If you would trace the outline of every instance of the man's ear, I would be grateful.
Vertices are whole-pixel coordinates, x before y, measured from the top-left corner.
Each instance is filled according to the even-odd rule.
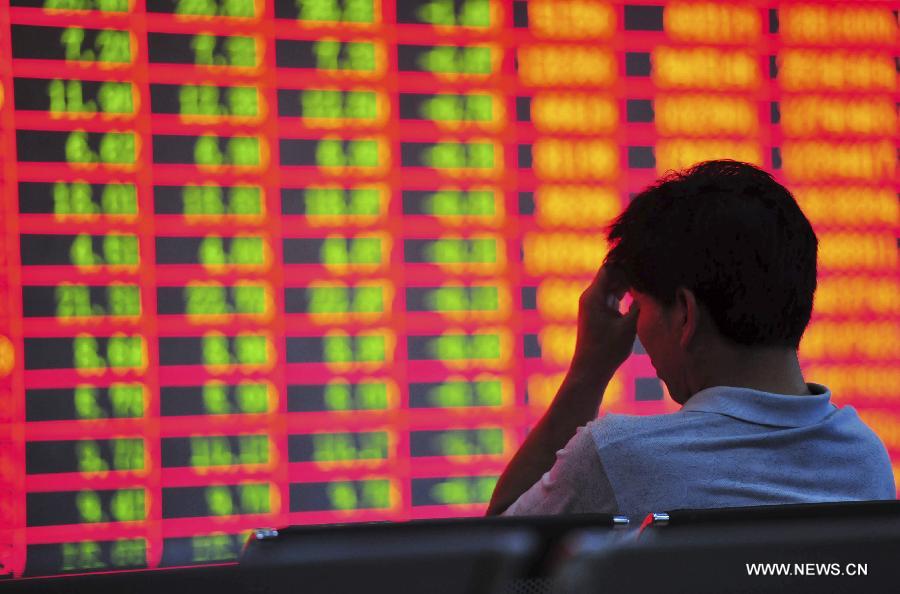
[[[685,350],[689,349],[697,333],[700,321],[700,307],[694,294],[691,290],[684,287],[677,287],[675,296],[677,316],[676,320],[680,346]]]

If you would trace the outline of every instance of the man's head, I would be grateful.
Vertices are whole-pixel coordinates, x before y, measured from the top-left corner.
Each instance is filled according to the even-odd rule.
[[[716,360],[716,353],[728,349],[738,352],[796,350],[811,314],[816,283],[817,237],[790,192],[765,172],[749,164],[727,160],[703,162],[683,172],[669,174],[639,194],[607,230],[611,247],[603,264],[620,269],[641,308],[637,333],[661,379],[665,381],[675,401],[684,402],[692,395],[680,376],[683,367]]]

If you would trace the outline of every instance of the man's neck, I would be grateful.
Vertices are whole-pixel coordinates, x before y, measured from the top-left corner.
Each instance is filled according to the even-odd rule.
[[[714,361],[704,361],[704,369],[698,371],[692,381],[693,393],[709,387],[718,386],[732,386],[785,395],[810,395],[811,393],[802,375],[796,351],[791,349],[752,349],[740,347],[719,351],[723,354]]]

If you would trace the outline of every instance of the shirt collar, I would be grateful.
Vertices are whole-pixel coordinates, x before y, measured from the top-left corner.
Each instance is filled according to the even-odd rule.
[[[782,427],[798,427],[818,423],[837,408],[830,402],[831,393],[828,388],[820,384],[806,383],[811,395],[785,395],[766,392],[742,387],[718,386],[707,388],[694,394],[682,407],[681,412],[704,412],[721,414],[758,424]]]

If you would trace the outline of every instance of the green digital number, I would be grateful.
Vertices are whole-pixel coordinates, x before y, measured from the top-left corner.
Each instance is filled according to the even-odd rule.
[[[112,408],[112,416],[116,418],[135,418],[144,416],[145,408],[145,393],[144,386],[140,384],[118,383],[114,383],[109,387],[108,392]]]
[[[223,366],[232,364],[232,360],[227,337],[217,333],[209,333],[203,336],[202,349],[204,364],[210,366]]]
[[[320,261],[326,265],[371,264],[382,264],[382,244],[380,238],[366,237],[349,238],[332,236],[325,239],[320,250]]]
[[[227,98],[226,102],[231,115],[242,117],[253,117],[259,115],[259,109],[258,92],[255,87],[229,87],[226,93]]]
[[[80,268],[95,266],[101,263],[99,257],[94,253],[93,246],[93,239],[90,235],[84,234],[80,234],[74,238],[70,248],[70,260],[72,264]]]
[[[442,312],[465,311],[497,311],[499,307],[499,295],[496,287],[480,286],[473,287],[447,286],[430,291],[427,295],[425,301],[429,310]]]
[[[355,433],[327,433],[313,434],[313,460],[317,462],[327,462],[372,459],[386,459],[388,455],[388,434],[383,432]]]
[[[108,339],[107,350],[107,357],[109,361],[109,366],[113,368],[142,368],[145,364],[145,357],[144,340],[142,336],[138,335],[133,336],[117,335],[113,335]]]
[[[145,494],[143,489],[127,489],[116,491],[112,497],[111,506],[112,516],[115,521],[133,521],[145,519],[146,515]]]
[[[228,386],[221,382],[207,382],[203,385],[202,394],[206,414],[229,414],[233,411],[228,396]]]
[[[308,303],[307,308],[308,313],[315,314],[344,313],[349,312],[350,306],[350,302],[349,297],[350,291],[347,287],[339,286],[326,286],[324,287],[310,287],[306,289]]]
[[[301,91],[300,99],[303,117],[317,119],[362,119],[371,120],[377,117],[377,97],[375,92],[365,91],[311,90]]]
[[[232,287],[231,291],[233,296],[235,312],[239,314],[253,314],[260,315],[265,313],[267,300],[266,295],[266,287],[261,285],[250,285],[244,284]]]
[[[96,103],[92,101],[85,102],[83,97],[82,82],[78,80],[67,80],[53,79],[48,86],[48,95],[50,102],[50,112],[54,114],[71,113],[96,113]]]
[[[76,456],[78,460],[80,472],[97,472],[110,470],[140,470],[144,468],[144,443],[142,439],[117,439],[109,441],[112,452],[112,468],[107,460],[103,458],[99,444],[92,440],[83,440],[76,443]]]
[[[103,254],[107,264],[115,266],[121,266],[126,265],[131,266],[139,264],[139,251],[138,238],[133,235],[103,235]]]
[[[146,548],[146,541],[143,539],[121,539],[112,543],[110,554],[110,559],[114,567],[137,567],[145,565],[147,561]]]
[[[326,0],[295,0],[298,11],[298,20],[307,21],[369,23],[374,22],[374,11],[373,0]]]
[[[103,212],[107,214],[137,214],[137,200],[136,187],[132,184],[109,183],[104,186],[101,196],[101,204]]]
[[[65,52],[65,60],[70,61],[95,61],[103,63],[131,63],[131,50],[130,35],[128,31],[109,30],[105,29],[98,32],[95,37],[93,49],[84,49],[85,31],[79,27],[69,27],[63,31],[60,40]]]
[[[464,430],[453,430],[441,432],[437,437],[437,449],[445,456],[497,455],[503,453],[504,443],[502,429],[482,429],[474,431]]]
[[[250,117],[257,116],[259,112],[258,95],[257,89],[253,87],[230,87],[225,89],[225,105],[220,104],[220,88],[212,85],[181,85],[179,89],[179,113],[184,116],[208,116],[231,115],[243,117]]]
[[[54,215],[92,215],[99,214],[122,215],[130,215],[137,214],[137,201],[135,185],[130,184],[109,183],[103,186],[99,204],[94,202],[93,189],[88,182],[55,182],[52,190],[54,205]]]
[[[102,558],[102,548],[98,543],[91,541],[85,542],[78,542],[62,543],[61,547],[62,559],[60,570],[66,572],[80,570],[82,571],[100,569],[107,567]]]
[[[206,489],[205,494],[206,502],[211,515],[218,516],[227,516],[235,513],[233,499],[231,491],[227,486],[211,486]]]
[[[131,83],[113,82],[102,82],[97,93],[97,98],[102,112],[114,114],[121,113],[134,113],[133,87]]]
[[[495,163],[494,154],[494,145],[490,143],[483,143],[477,142],[471,143],[443,142],[435,144],[423,152],[423,160],[426,166],[438,169],[471,168],[489,169],[494,167]]]
[[[43,8],[49,10],[73,11],[84,10],[96,10],[102,12],[125,12],[129,10],[129,0],[44,0]]]
[[[136,418],[143,417],[145,410],[145,398],[143,385],[131,383],[112,383],[108,389],[108,395],[111,406],[111,416],[115,418]],[[78,385],[74,391],[74,403],[77,419],[90,420],[105,418],[110,416],[105,408],[100,404],[98,387],[90,385]],[[96,349],[93,354],[96,356]]]
[[[194,61],[196,65],[211,66],[255,67],[257,63],[256,44],[254,38],[235,36],[221,38],[221,53],[217,53],[220,40],[210,34],[199,34],[192,37],[191,46],[194,52]]]
[[[197,165],[210,166],[230,165],[235,166],[258,166],[260,162],[260,152],[259,139],[255,137],[231,137],[227,139],[224,152],[220,148],[219,137],[212,134],[205,134],[197,139],[194,149],[194,160]]]
[[[343,141],[339,139],[322,139],[316,146],[316,164],[321,167],[378,167],[380,162],[378,142],[374,140],[357,140]]]
[[[76,415],[79,419],[92,420],[108,417],[106,410],[99,404],[99,391],[96,386],[86,385],[78,385],[74,391],[73,398]]]
[[[99,152],[95,152],[90,146],[87,133],[82,130],[75,130],[68,135],[65,145],[66,161],[70,163],[95,163],[118,164],[133,164],[136,158],[134,133],[127,133],[109,132],[101,135],[99,145]]]
[[[421,54],[418,59],[418,64],[424,71],[442,74],[464,74],[487,75],[491,74],[493,70],[491,48],[475,46],[436,46]]]
[[[97,214],[100,210],[93,200],[93,193],[91,185],[86,182],[75,182],[71,183],[57,182],[53,186],[54,214],[59,215],[90,215]]]
[[[420,107],[420,115],[429,120],[436,121],[493,122],[493,100],[491,96],[473,94],[465,95],[442,94],[433,96],[422,103]]]
[[[185,305],[185,313],[190,316],[205,315],[223,315],[231,312],[227,302],[226,289],[224,286],[216,284],[206,284],[189,286],[184,288]]]
[[[249,266],[257,266],[265,264],[265,245],[262,237],[248,236],[238,236],[232,238],[227,252],[223,238],[216,236],[207,236],[202,241],[198,253],[199,262],[204,266],[213,267],[226,265]]]
[[[363,382],[352,385],[342,380],[334,380],[325,385],[324,398],[324,404],[327,409],[336,411],[359,410],[382,410],[388,408],[388,396],[386,384],[379,382]]]
[[[269,345],[267,337],[263,335],[240,334],[234,338],[235,354],[237,363],[245,365],[266,365],[269,361]]]
[[[109,314],[113,316],[138,316],[141,312],[140,288],[136,285],[127,285],[115,284],[107,286],[106,290],[109,310]]]
[[[390,507],[390,482],[386,480],[371,480],[367,481],[336,481],[328,483],[327,488],[328,497],[332,508],[336,510],[373,509],[382,509]]]
[[[381,192],[373,188],[351,188],[347,190],[340,188],[322,188],[310,187],[305,189],[303,197],[304,201],[304,210],[307,216],[378,216],[381,212]]]
[[[80,472],[103,472],[109,470],[109,464],[103,457],[98,443],[91,440],[79,441],[76,446],[76,457],[78,460],[78,468]]]
[[[269,405],[269,388],[266,384],[243,382],[236,387],[236,394],[238,406],[242,413],[264,413],[268,411]]]
[[[194,467],[226,466],[236,464],[263,464],[269,461],[269,445],[268,438],[264,435],[242,435],[237,437],[237,452],[233,451],[229,438],[223,436],[195,437],[190,438],[191,454],[190,464]]]
[[[184,15],[193,15],[214,16],[218,14],[218,3],[214,0],[177,0],[175,8],[175,14]]]
[[[436,338],[429,343],[429,351],[434,358],[444,361],[466,360],[471,359],[479,360],[500,358],[500,337],[495,334],[476,334],[471,336],[458,334],[447,334]]]
[[[75,337],[73,343],[73,364],[76,369],[100,369],[106,367],[106,360],[98,353],[99,345],[97,339],[89,335],[83,334]]]
[[[241,507],[243,513],[252,513],[256,514],[263,513],[268,513],[270,510],[269,484],[243,484],[238,487],[239,498]]]
[[[84,491],[80,491],[76,496],[75,502],[81,522],[86,523],[95,523],[105,521],[107,516],[103,509],[101,498],[95,491],[88,490]]]
[[[426,257],[429,262],[440,264],[451,263],[495,263],[497,259],[497,250],[496,241],[492,239],[473,239],[469,240],[448,238],[441,238],[427,245],[424,251]]]
[[[367,42],[341,42],[333,40],[320,40],[313,43],[313,51],[316,61],[316,68],[322,70],[333,70],[374,71],[376,64],[375,44]]]
[[[131,164],[135,162],[135,146],[134,135],[131,133],[116,133],[113,132],[104,134],[101,138],[99,149],[99,159],[101,163],[120,164]]]
[[[266,365],[269,361],[269,346],[268,339],[263,335],[240,334],[234,338],[234,356],[229,348],[228,338],[218,333],[208,333],[203,338],[203,348],[204,364],[212,366],[230,365],[234,363],[245,365]]]
[[[358,313],[376,313],[384,311],[383,293],[381,287],[375,286],[364,286],[360,285],[353,288],[339,286],[311,287],[307,288],[307,297],[308,301],[307,312],[314,314],[343,313],[353,312]]]
[[[498,477],[458,477],[445,480],[436,484],[431,488],[430,493],[432,500],[439,504],[464,504],[485,503],[490,500]]]
[[[417,14],[422,21],[433,25],[450,26],[485,27],[490,26],[490,0],[463,0],[458,13],[453,0],[431,0],[418,8]]]
[[[184,186],[182,189],[183,209],[184,215],[222,215],[225,211],[225,204],[223,198],[223,191],[220,186],[208,185],[201,186]]]
[[[221,0],[221,5],[215,0],[176,0],[175,14],[184,15],[207,16],[221,16],[243,18],[250,18],[255,16],[255,8],[253,0]]]
[[[259,215],[263,213],[261,188],[252,186],[238,186],[227,188],[227,199],[223,187],[212,185],[204,185],[202,186],[186,186],[182,187],[183,213],[190,216],[199,215]]]
[[[502,387],[500,381],[480,381],[474,382],[454,381],[442,383],[430,389],[427,396],[430,404],[436,407],[450,408],[472,406],[498,406],[502,404]]]
[[[231,244],[230,257],[231,263],[238,265],[261,265],[265,263],[263,238],[252,236],[237,236],[232,238]]]
[[[268,412],[269,388],[266,384],[247,382],[243,382],[234,387],[236,399],[236,408],[228,397],[228,386],[221,382],[206,382],[203,387],[203,395],[204,407],[207,414],[226,414],[241,413],[250,414]]]
[[[244,484],[237,486],[238,501],[236,505],[231,490],[228,486],[211,486],[206,489],[206,497],[207,505],[212,515],[217,516],[225,516],[240,513],[251,513],[255,514],[268,513],[270,508],[269,486],[265,484]]]
[[[95,311],[92,305],[89,287],[84,285],[70,285],[57,285],[54,290],[56,302],[56,313],[57,317],[65,318],[74,317],[83,317],[95,315]]]
[[[145,519],[146,513],[144,489],[124,489],[115,491],[111,497],[109,515],[104,511],[101,498],[97,492],[90,490],[80,491],[76,496],[76,507],[83,523],[93,523],[109,521],[135,521]]]
[[[199,563],[204,563],[218,561],[226,561],[236,559],[239,553],[239,546],[232,536],[225,534],[214,534],[210,535],[195,536],[191,538],[191,544],[193,557],[193,561]]]
[[[222,115],[224,110],[219,103],[219,99],[220,91],[219,87],[208,85],[190,85],[183,85],[179,87],[179,111],[181,115],[194,115],[213,116]]]
[[[86,132],[82,130],[75,130],[68,135],[65,145],[65,151],[66,161],[70,163],[89,163],[96,162],[98,156],[91,148],[88,141],[88,136]]]
[[[234,215],[259,215],[263,213],[263,205],[261,188],[252,186],[236,186],[229,189],[229,204],[228,213]]]
[[[326,363],[365,362],[382,362],[386,360],[386,346],[384,336],[377,334],[351,336],[341,335],[323,336],[323,355]]]

